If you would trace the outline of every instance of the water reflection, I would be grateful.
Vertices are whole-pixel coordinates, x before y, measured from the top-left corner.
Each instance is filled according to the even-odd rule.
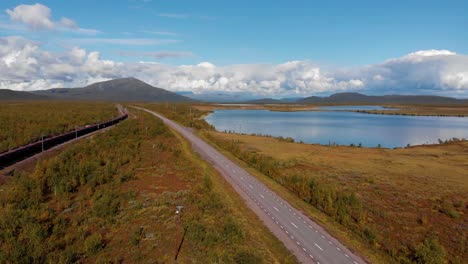
[[[403,147],[408,144],[412,145],[437,143],[439,139],[446,140],[454,137],[461,138],[468,138],[468,118],[452,117],[399,116],[393,115],[375,115],[352,112],[320,112],[316,111],[294,112],[275,112],[264,110],[217,110],[206,118],[207,122],[215,126],[218,131],[230,131],[250,134],[252,133],[276,136],[291,137],[298,141],[323,144],[335,143],[340,145],[361,144],[372,148],[379,144],[384,147]]]

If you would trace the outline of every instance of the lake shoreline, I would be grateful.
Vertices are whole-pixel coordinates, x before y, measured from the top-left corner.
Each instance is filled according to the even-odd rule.
[[[198,105],[194,107],[199,109],[199,110],[211,112],[215,110],[237,110],[241,109],[246,110],[267,110],[277,112],[291,112],[314,111],[338,111],[357,112],[370,114],[383,115],[421,116],[432,116],[455,117],[468,117],[468,105],[453,106],[439,105],[394,105],[388,104],[372,105],[382,107],[387,109],[373,110],[326,110],[320,109],[321,107],[348,106],[370,106],[368,105],[315,105],[285,104],[278,105],[276,104],[252,104],[246,105],[241,104],[237,105],[235,104],[229,105],[211,104],[209,105]]]
[[[336,145],[357,147],[376,148],[402,148],[417,145],[431,145],[449,141],[468,138],[468,119],[456,117],[393,115],[374,115],[357,111],[345,111],[339,110],[288,112],[276,112],[265,109],[247,110],[229,110],[223,109],[214,111],[205,117],[205,121],[214,127],[217,131],[253,135],[262,135],[310,144],[317,144],[325,146]]]

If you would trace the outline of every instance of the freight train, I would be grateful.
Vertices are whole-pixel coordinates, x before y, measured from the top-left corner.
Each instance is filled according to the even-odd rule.
[[[40,153],[69,141],[94,132],[114,125],[128,118],[128,113],[124,111],[122,116],[101,123],[90,125],[85,126],[63,134],[47,137],[35,142],[10,150],[6,152],[0,153],[0,170]]]

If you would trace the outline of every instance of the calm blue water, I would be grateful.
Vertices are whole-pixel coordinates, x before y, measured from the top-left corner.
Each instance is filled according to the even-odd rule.
[[[394,108],[386,108],[382,106],[324,106],[322,107],[318,107],[318,109],[323,110],[330,110],[335,111],[339,110],[343,111],[356,110],[397,110]]]
[[[293,112],[278,112],[263,110],[215,110],[212,114],[206,117],[206,121],[211,124],[219,131],[231,131],[249,134],[253,133],[276,136],[291,137],[298,141],[309,143],[329,144],[334,142],[341,145],[360,144],[369,147],[374,147],[380,144],[384,147],[403,147],[408,144],[413,145],[437,143],[438,139],[463,138],[468,138],[468,118],[452,117],[430,117],[412,116],[378,115],[349,112],[327,112],[315,111]]]

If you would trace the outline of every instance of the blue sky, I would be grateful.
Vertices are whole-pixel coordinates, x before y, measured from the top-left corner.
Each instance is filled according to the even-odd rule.
[[[335,82],[357,80],[353,73],[343,74],[343,69],[361,69],[367,65],[379,65],[391,59],[403,57],[414,52],[428,50],[447,50],[457,54],[468,54],[468,15],[468,1],[327,1],[251,1],[240,0],[236,1],[150,0],[93,1],[85,0],[17,1],[0,1],[0,37],[20,36],[30,41],[35,41],[41,50],[59,53],[78,47],[88,52],[97,51],[101,60],[126,63],[141,62],[156,62],[169,66],[192,65],[207,62],[220,68],[238,64],[255,65],[259,64],[278,65],[294,61],[306,62],[321,69],[321,74],[326,72]],[[48,18],[55,27],[33,26],[25,15],[15,8],[21,5],[33,5],[37,3],[49,9]],[[461,77],[463,89],[458,88],[450,93],[465,94],[465,68],[453,74]],[[76,24],[73,28],[59,23],[63,17],[71,20]],[[446,84],[439,80],[439,84],[430,85],[423,91],[431,91]],[[290,83],[282,82],[288,92],[298,93]],[[328,92],[322,88],[309,90],[309,94]],[[177,90],[196,88],[192,83]],[[87,80],[107,79],[109,75]],[[257,82],[262,82],[255,76]]]
[[[124,60],[130,59],[119,56],[118,51],[123,50],[151,51],[160,50],[167,50],[191,52],[196,56],[182,60],[166,60],[170,63],[194,63],[203,59],[219,65],[243,63],[279,63],[292,60],[311,60],[341,65],[358,65],[375,63],[412,52],[416,50],[433,49],[446,49],[461,53],[468,53],[468,35],[466,30],[468,26],[468,1],[290,1],[201,1],[185,0],[141,1],[137,0],[123,1],[90,0],[70,1],[57,0],[40,2],[53,10],[53,16],[58,19],[62,16],[71,17],[82,27],[96,29],[103,32],[98,37],[113,38],[141,38],[174,39],[182,42],[168,45],[132,46],[87,44],[81,46],[94,50],[100,50],[106,58]],[[0,6],[2,10],[11,9],[20,4],[33,4],[38,1],[1,1]],[[57,40],[68,37],[61,34],[46,35],[30,34],[33,38]],[[164,35],[152,34],[145,31],[164,32],[178,34]]]

